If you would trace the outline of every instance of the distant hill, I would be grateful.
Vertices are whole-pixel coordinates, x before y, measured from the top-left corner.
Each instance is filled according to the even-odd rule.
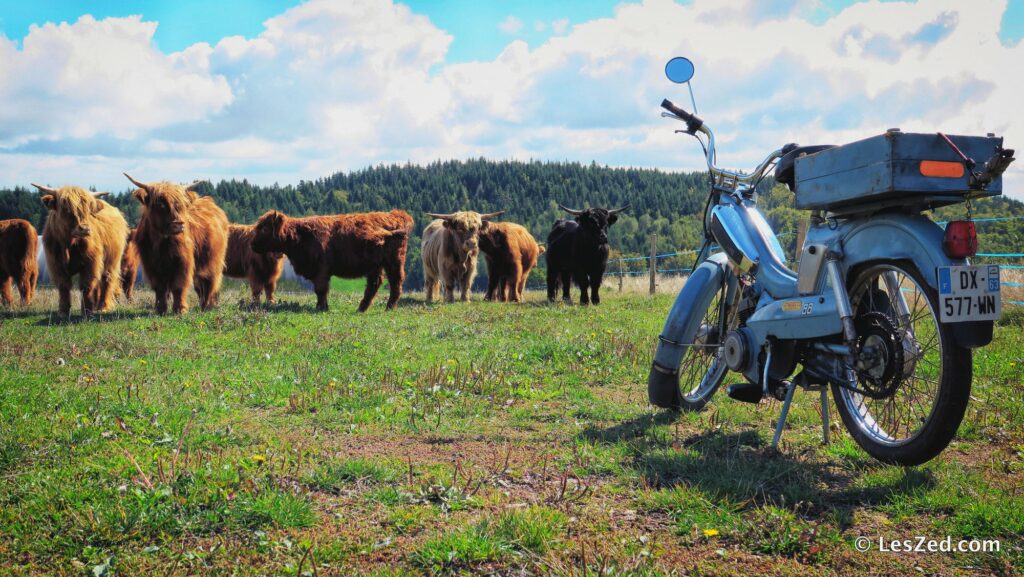
[[[242,179],[201,186],[200,194],[213,196],[233,222],[250,223],[271,208],[294,216],[399,209],[410,212],[418,223],[411,242],[407,269],[410,287],[422,286],[422,270],[419,254],[420,231],[430,221],[425,212],[450,212],[458,210],[507,211],[500,219],[524,224],[543,244],[554,221],[569,216],[557,207],[558,202],[573,208],[631,206],[609,232],[614,254],[640,255],[649,253],[649,235],[657,232],[659,253],[699,247],[701,236],[700,218],[708,191],[706,172],[672,173],[650,169],[624,169],[574,163],[498,161],[480,160],[437,162],[425,166],[383,165],[292,185],[257,186]],[[767,180],[760,186],[762,210],[779,233],[784,245],[792,254],[796,225],[807,213],[793,209],[793,196],[788,190]],[[26,218],[42,230],[46,213],[34,189],[0,190],[0,218]],[[983,249],[988,252],[1019,252],[1024,245],[1024,221],[988,223],[981,227]],[[1024,216],[1024,203],[1005,198],[975,202],[974,215]],[[125,191],[107,199],[123,211],[132,225],[138,220],[139,203]],[[963,206],[937,210],[936,220],[961,217]],[[686,256],[659,262],[661,268],[686,267],[692,257]],[[543,278],[543,258],[538,278]],[[633,268],[643,267],[643,262],[635,262]]]

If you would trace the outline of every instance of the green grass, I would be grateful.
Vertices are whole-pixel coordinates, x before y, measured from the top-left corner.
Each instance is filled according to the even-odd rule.
[[[844,433],[833,409],[832,444],[822,447],[817,394],[797,393],[780,452],[769,447],[779,402],[745,405],[719,396],[700,414],[672,415],[646,405],[646,372],[671,296],[607,293],[600,307],[548,306],[533,292],[521,307],[480,302],[425,306],[416,294],[388,313],[379,301],[367,314],[354,313],[362,287],[345,285],[332,292],[330,313],[316,313],[312,294],[290,292],[272,307],[239,306],[247,291],[233,287],[214,311],[158,318],[148,308],[152,295],[140,290],[141,302],[88,322],[57,320],[49,290],[31,310],[0,312],[0,561],[0,574],[88,574],[98,567],[112,575],[296,575],[371,574],[741,575],[755,573],[801,575],[934,573],[1011,575],[1021,572],[1024,528],[1024,406],[1020,405],[1024,342],[1015,310],[997,327],[995,344],[976,353],[972,400],[958,439],[942,456],[923,466],[904,470],[873,461]],[[852,543],[861,535],[896,539],[916,536],[1000,539],[1001,553],[910,556],[857,552]]]

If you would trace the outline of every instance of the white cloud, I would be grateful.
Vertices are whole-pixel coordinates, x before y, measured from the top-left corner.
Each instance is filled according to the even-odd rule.
[[[1005,0],[856,4],[817,26],[801,18],[807,1],[795,0],[772,12],[752,0],[698,0],[684,7],[666,0],[620,5],[612,17],[570,25],[566,18],[549,24],[556,35],[534,48],[513,39],[494,60],[449,64],[444,60],[452,37],[406,7],[383,0],[359,0],[343,3],[315,0],[270,19],[258,38],[231,37],[173,54],[160,54],[151,40],[156,24],[135,18],[96,21],[86,17],[73,25],[35,27],[20,48],[0,36],[0,172],[14,185],[36,179],[108,186],[125,167],[144,178],[245,177],[257,182],[290,182],[382,162],[427,162],[441,158],[533,158],[686,169],[701,168],[698,145],[671,132],[677,126],[657,116],[663,96],[688,105],[688,92],[662,78],[664,61],[677,53],[692,57],[698,69],[693,84],[701,114],[718,133],[721,162],[732,167],[750,167],[783,142],[844,143],[899,126],[906,131],[1005,134],[1010,147],[1024,148],[1024,112],[1018,107],[1024,76],[1013,73],[1024,59],[1024,43],[1004,47],[997,37]],[[520,31],[524,23],[511,16],[501,26],[508,34]],[[1015,191],[1024,170],[1015,166],[1006,186]]]
[[[547,23],[543,21],[538,20],[534,22],[533,29],[537,32],[544,32],[547,27]]]
[[[512,35],[518,33],[523,27],[523,23],[519,18],[510,15],[501,22],[498,27],[501,32],[505,34]]]

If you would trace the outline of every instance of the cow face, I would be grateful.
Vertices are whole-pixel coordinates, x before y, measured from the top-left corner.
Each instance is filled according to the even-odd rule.
[[[474,254],[479,250],[479,234],[487,232],[489,225],[489,220],[501,215],[505,211],[483,214],[471,211],[463,211],[450,214],[438,214],[428,213],[429,215],[443,220],[444,226],[455,239],[455,245],[463,255]]]
[[[252,250],[259,253],[276,252],[284,252],[284,228],[286,217],[284,214],[278,211],[271,210],[266,213],[257,220],[254,226],[254,235],[252,241]]]
[[[79,187],[69,186],[56,189],[33,184],[44,194],[40,199],[48,210],[48,224],[53,230],[65,232],[70,238],[88,238],[92,233],[94,215],[103,210],[107,205],[98,198],[109,193],[92,193]]]
[[[628,205],[615,209],[592,208],[583,210],[575,210],[559,205],[563,210],[575,216],[575,220],[579,223],[580,228],[585,236],[593,240],[598,244],[607,244],[608,240],[608,227],[616,222],[618,217],[618,213],[626,209]]]
[[[143,206],[143,212],[151,227],[157,232],[166,236],[177,236],[186,232],[189,212],[194,202],[198,200],[198,196],[192,189],[197,186],[200,182],[185,186],[165,181],[151,184],[137,181],[126,174],[130,181],[138,187],[132,194]]]

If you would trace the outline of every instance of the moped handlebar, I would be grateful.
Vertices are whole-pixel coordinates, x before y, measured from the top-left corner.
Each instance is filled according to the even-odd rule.
[[[677,106],[665,98],[660,105],[672,114],[663,114],[663,116],[670,116],[687,123],[687,133],[696,136],[697,131],[707,136],[706,161],[716,187],[723,188],[734,191],[742,188],[746,189],[758,182],[775,161],[783,155],[783,149],[778,149],[770,154],[749,174],[737,171],[731,171],[715,166],[716,153],[714,132],[705,124],[702,119]]]

